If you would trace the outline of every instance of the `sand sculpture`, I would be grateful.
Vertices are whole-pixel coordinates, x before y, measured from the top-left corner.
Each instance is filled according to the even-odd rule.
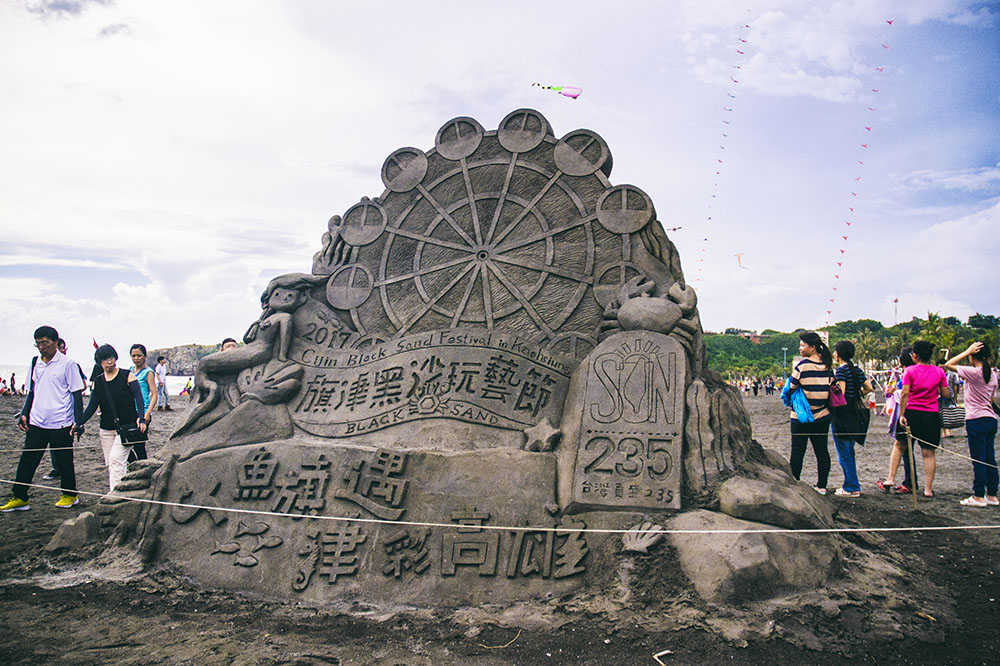
[[[611,185],[611,149],[597,133],[579,128],[557,139],[545,118],[533,109],[517,109],[490,132],[467,116],[443,124],[430,150],[406,147],[392,153],[382,165],[383,194],[364,198],[331,220],[309,272],[274,277],[262,298],[262,313],[246,334],[243,347],[207,356],[196,369],[197,398],[161,458],[129,474],[119,493],[184,505],[147,505],[109,498],[100,507],[106,523],[117,525],[123,542],[136,542],[148,561],[163,562],[203,584],[316,603],[335,601],[419,606],[525,602],[585,589],[631,552],[657,552],[658,528],[751,530],[744,534],[674,534],[668,537],[684,573],[705,600],[761,598],[818,585],[840,569],[840,544],[830,535],[752,534],[759,527],[830,526],[830,506],[755,443],[739,395],[708,370],[696,296],[647,194],[632,184]],[[587,529],[631,530],[624,536]],[[230,513],[225,507],[262,513]]]

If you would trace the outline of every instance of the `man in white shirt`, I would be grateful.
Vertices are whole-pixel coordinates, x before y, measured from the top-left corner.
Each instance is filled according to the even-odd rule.
[[[165,356],[160,355],[157,360],[157,364],[154,369],[157,386],[157,396],[162,400],[162,405],[157,407],[157,411],[173,411],[169,405],[166,381],[167,373]]]
[[[19,460],[13,492],[13,498],[0,508],[0,513],[30,509],[28,498],[28,487],[47,447],[52,449],[60,476],[62,495],[56,503],[57,507],[68,508],[78,504],[72,448],[73,441],[71,430],[74,424],[78,424],[83,413],[82,394],[84,385],[79,366],[57,350],[58,332],[50,326],[40,326],[34,333],[35,345],[40,355],[32,360],[29,390],[23,407],[17,418],[18,427],[26,433],[24,447]]]

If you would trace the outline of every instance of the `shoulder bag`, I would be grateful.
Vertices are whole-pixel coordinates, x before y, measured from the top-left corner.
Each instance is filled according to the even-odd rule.
[[[130,446],[139,443],[148,441],[147,433],[142,431],[138,425],[134,424],[122,424],[117,414],[107,381],[102,377],[100,378],[109,406],[114,421],[115,429],[119,435],[121,442],[124,446]]]
[[[965,426],[965,408],[958,406],[956,402],[952,401],[949,404],[941,409],[940,413],[942,428],[947,429],[956,429]]]

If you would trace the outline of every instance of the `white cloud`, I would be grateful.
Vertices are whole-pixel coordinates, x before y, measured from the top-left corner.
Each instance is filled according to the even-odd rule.
[[[993,11],[986,5],[977,9],[965,9],[955,16],[951,17],[950,22],[959,25],[973,27],[992,27],[997,25],[999,14]]]
[[[7,302],[21,303],[35,301],[43,298],[52,292],[57,285],[49,280],[41,278],[34,278],[6,277],[0,276],[0,292],[4,295],[0,303]],[[11,322],[20,320],[4,317],[4,321]]]
[[[905,186],[914,190],[957,190],[965,192],[993,192],[1000,191],[1000,165],[993,167],[984,167],[953,170],[922,170],[911,172],[902,177],[902,181]]]

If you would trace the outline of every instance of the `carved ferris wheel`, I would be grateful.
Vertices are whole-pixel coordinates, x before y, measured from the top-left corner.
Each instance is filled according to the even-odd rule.
[[[536,111],[522,108],[505,117],[496,131],[486,132],[476,120],[464,116],[447,122],[437,133],[434,149],[425,152],[411,146],[394,151],[385,161],[380,174],[387,189],[378,199],[365,198],[344,213],[338,233],[351,249],[347,262],[334,270],[327,283],[327,299],[333,307],[349,311],[359,334],[391,339],[425,331],[470,327],[513,333],[561,352],[582,356],[595,346],[598,325],[610,295],[641,270],[631,261],[633,235],[655,218],[650,197],[632,185],[610,185],[611,154],[603,138],[588,130],[574,130],[556,141],[546,119]]]

